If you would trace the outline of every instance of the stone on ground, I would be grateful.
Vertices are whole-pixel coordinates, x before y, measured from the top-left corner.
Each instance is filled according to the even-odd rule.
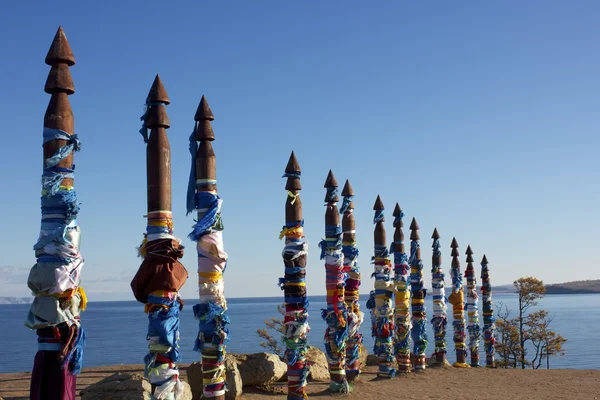
[[[279,356],[269,353],[263,352],[260,353],[236,355],[237,365],[243,386],[267,386],[279,381],[283,375],[287,372],[287,366],[284,362],[280,360]]]
[[[234,400],[242,396],[242,380],[241,375],[238,369],[236,358],[233,354],[226,354],[225,358],[226,378],[228,389],[225,396],[226,400]],[[187,368],[187,379],[191,387],[191,391],[193,396],[193,400],[200,400],[203,393],[203,383],[202,364],[198,362],[194,362]]]
[[[324,352],[317,348],[312,346],[308,346],[307,354],[307,358],[310,362],[310,371],[308,376],[313,380],[318,381],[328,382],[330,380],[330,376],[328,368],[328,364],[326,356]]]
[[[105,378],[81,391],[81,400],[151,400],[151,384],[144,378],[142,374],[136,373],[130,373],[118,372],[106,378]],[[184,386],[184,395],[177,400],[192,400],[192,396],[190,386],[185,382],[181,382]]]

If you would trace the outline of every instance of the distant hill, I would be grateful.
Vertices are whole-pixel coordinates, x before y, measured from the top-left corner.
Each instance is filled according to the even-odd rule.
[[[556,284],[546,285],[546,294],[577,294],[596,293],[600,293],[600,279],[598,280],[576,281]]]
[[[11,304],[28,304],[32,303],[33,299],[33,297],[20,297],[22,298],[16,297],[0,297],[0,305]]]

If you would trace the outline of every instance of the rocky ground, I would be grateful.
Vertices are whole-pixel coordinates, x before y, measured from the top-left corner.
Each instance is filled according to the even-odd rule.
[[[474,369],[430,368],[422,372],[397,377],[391,380],[378,380],[376,376],[377,366],[367,366],[348,398],[369,400],[390,399],[416,399],[420,400],[433,399],[438,400],[462,398],[483,400],[490,399],[506,399],[510,400],[523,399],[537,400],[556,399],[600,399],[600,370],[513,370],[478,368]],[[78,378],[78,392],[117,372],[141,374],[143,370],[142,365],[118,365],[109,367],[87,368]],[[0,397],[6,399],[27,399],[30,374],[26,373],[0,375]],[[286,387],[284,382],[276,382],[264,388],[244,387],[241,398],[248,400],[264,400],[276,398],[285,398]],[[308,391],[311,397],[338,397],[327,393],[328,382],[310,380]],[[198,373],[198,365],[181,365],[182,379],[188,382],[188,376],[193,376]]]

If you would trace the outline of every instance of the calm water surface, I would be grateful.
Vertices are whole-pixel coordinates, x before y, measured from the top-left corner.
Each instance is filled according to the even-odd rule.
[[[87,344],[84,355],[84,367],[118,364],[141,364],[146,351],[145,337],[147,326],[147,316],[143,313],[143,304],[132,302],[91,302],[82,317],[87,336]],[[597,354],[597,342],[600,329],[600,294],[583,295],[547,295],[539,304],[556,317],[550,326],[567,339],[565,357],[551,358],[551,368],[598,369]],[[229,299],[228,304],[231,321],[230,327],[232,340],[228,348],[228,352],[247,353],[264,351],[256,332],[257,328],[264,328],[264,320],[277,315],[277,304],[282,303],[282,298]],[[5,349],[11,356],[0,358],[0,373],[30,371],[37,345],[35,332],[22,325],[30,305],[0,305]],[[199,360],[198,354],[192,351],[194,339],[198,329],[192,313],[192,307],[196,300],[187,300],[181,315],[180,342],[183,363],[190,363]],[[320,317],[320,310],[326,306],[325,297],[310,297],[309,322],[311,329],[309,344],[322,348],[325,324]],[[367,297],[361,295],[361,309],[366,315],[361,331],[365,338],[365,344],[370,352],[374,343],[370,334],[370,319],[366,305]],[[514,311],[517,307],[516,295],[504,294],[494,294],[495,309],[499,308],[498,303],[502,302]],[[448,357],[451,362],[455,361],[453,349],[451,323],[448,328]],[[430,341],[427,354],[433,353],[433,333],[430,323],[427,327]],[[431,296],[426,308],[431,311]],[[484,361],[486,357],[480,352],[480,359]]]

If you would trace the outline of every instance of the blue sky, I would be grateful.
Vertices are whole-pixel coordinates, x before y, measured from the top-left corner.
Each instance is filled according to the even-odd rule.
[[[134,299],[128,286],[140,263],[135,251],[146,225],[145,146],[138,132],[144,101],[156,73],[160,74],[173,104],[169,105],[175,231],[187,248],[183,261],[191,276],[182,291],[185,298],[197,297],[196,261],[193,243],[186,238],[194,221],[185,215],[185,194],[190,163],[187,140],[201,95],[206,95],[213,111],[220,195],[223,199],[224,239],[230,258],[225,278],[227,297],[282,295],[275,283],[283,271],[278,233],[284,222],[285,180],[280,178],[293,149],[303,169],[303,201],[309,247],[308,294],[324,294],[324,269],[317,246],[324,232],[323,184],[330,168],[342,185],[348,177],[356,192],[356,223],[364,294],[372,287],[371,272],[373,202],[379,193],[387,209],[388,242],[392,238],[391,212],[397,200],[406,213],[406,226],[414,215],[420,223],[425,273],[428,280],[431,263],[431,233],[436,226],[442,237],[445,271],[449,269],[450,240],[456,235],[464,264],[466,244],[471,244],[478,262],[484,253],[489,258],[493,284],[506,284],[521,276],[532,275],[549,282],[600,278],[597,271],[597,243],[599,231],[600,53],[597,43],[600,3],[593,1],[426,2],[286,1],[236,2],[69,2],[44,2],[9,2],[0,16],[1,79],[0,119],[3,123],[2,181],[3,239],[0,243],[0,286],[5,296],[27,296],[26,276],[35,259],[32,247],[38,236],[43,116],[50,97],[42,91],[49,68],[43,61],[58,25],[63,26],[78,62],[71,70],[77,92],[70,98],[83,150],[76,154],[76,186],[81,204],[82,253],[85,259],[84,284],[92,300]]]

